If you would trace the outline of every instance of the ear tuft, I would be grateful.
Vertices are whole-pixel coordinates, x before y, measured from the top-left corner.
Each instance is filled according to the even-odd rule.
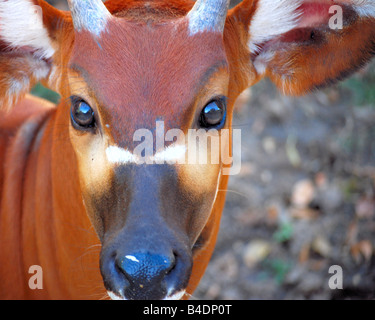
[[[247,78],[259,80],[267,75],[285,94],[300,95],[311,90],[329,85],[350,75],[371,60],[375,53],[375,0],[249,0],[238,5],[237,10],[233,11],[232,21],[241,20],[247,28],[247,40],[240,40],[246,45],[251,74]],[[255,4],[255,10],[248,10],[248,2]],[[246,9],[249,15],[244,14]],[[238,9],[243,5],[243,10]]]
[[[299,18],[301,14],[297,9],[301,6],[301,0],[264,0],[258,2],[256,11],[251,21],[249,29],[249,35],[248,46],[251,53],[258,53],[260,45],[280,35],[288,32],[297,27]]]
[[[43,12],[41,7],[36,5],[30,0],[12,0],[10,1],[0,0],[0,39],[7,44],[8,49],[15,50],[25,48],[40,58],[44,59],[48,59],[52,57],[54,53],[47,31],[43,24]]]
[[[17,103],[19,99],[29,92],[32,86],[39,81],[47,77],[50,71],[50,66],[43,60],[36,60],[31,55],[21,56],[15,56],[10,54],[6,55],[0,54],[0,109],[9,110],[13,105]]]

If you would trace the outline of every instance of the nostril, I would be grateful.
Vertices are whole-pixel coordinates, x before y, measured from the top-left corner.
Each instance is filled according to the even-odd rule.
[[[115,259],[115,267],[116,271],[120,274],[126,275],[126,273],[122,266],[122,262],[118,259]]]
[[[169,264],[169,268],[166,269],[166,273],[165,274],[167,275],[171,273],[175,268],[176,266],[176,262],[177,256],[174,252],[173,257],[171,257],[169,261],[166,261],[166,264]]]

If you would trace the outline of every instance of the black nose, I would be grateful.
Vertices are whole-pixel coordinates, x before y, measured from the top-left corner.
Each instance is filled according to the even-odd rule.
[[[177,296],[186,289],[190,276],[192,268],[192,257],[180,249],[179,251],[169,250],[147,251],[143,251],[133,252],[119,248],[115,250],[108,249],[103,250],[101,256],[101,271],[106,289],[112,298],[124,298],[130,300],[158,300]]]
[[[175,259],[174,255],[170,257],[155,254],[147,253],[136,253],[132,254],[129,254],[119,259],[117,256],[116,263],[117,267],[123,272],[125,276],[129,281],[131,283],[142,285],[139,281],[145,280],[151,284],[158,282],[164,278],[171,270],[175,264]]]
[[[105,284],[108,291],[126,299],[134,300],[163,299],[183,289],[189,276],[191,269],[191,262],[176,254],[159,254],[148,252],[141,252],[121,254],[118,251],[102,257],[101,265],[101,269]]]
[[[126,297],[135,298],[142,298],[142,296],[149,296],[151,292],[153,296],[152,298],[160,298],[165,296],[167,290],[166,286],[165,279],[175,266],[176,259],[174,255],[169,256],[147,253],[132,253],[116,257],[116,264],[117,270],[123,274],[128,283],[124,293]]]

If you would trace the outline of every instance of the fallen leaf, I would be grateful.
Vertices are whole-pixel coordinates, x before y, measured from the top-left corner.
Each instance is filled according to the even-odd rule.
[[[294,136],[290,135],[291,136],[288,136],[285,148],[286,150],[286,154],[291,164],[295,167],[296,167],[300,166],[301,162],[301,157],[297,148],[297,140]]]
[[[274,154],[276,150],[276,142],[274,138],[270,137],[265,137],[262,141],[262,145],[265,152],[270,155]]]
[[[322,259],[320,260],[315,260],[311,261],[311,262],[309,266],[312,271],[321,271],[321,270],[326,268],[327,263],[326,259]]]
[[[370,240],[364,240],[359,243],[360,249],[360,250],[366,261],[369,261],[371,258],[373,254],[373,246]]]
[[[329,257],[331,253],[332,249],[332,248],[328,240],[324,237],[319,235],[319,236],[316,237],[312,243],[311,247],[315,252],[319,254],[323,257]]]
[[[307,179],[306,180],[302,180],[296,183],[293,188],[292,192],[291,201],[292,205],[299,208],[306,208],[310,204],[314,197],[315,193],[315,188],[311,180]]]
[[[315,182],[318,188],[322,188],[326,186],[327,184],[327,179],[326,175],[322,172],[320,172],[315,175]]]
[[[271,246],[267,241],[261,240],[256,240],[252,241],[245,247],[243,257],[245,265],[249,268],[252,268],[257,264],[262,261],[270,254],[271,250]]]
[[[271,225],[276,225],[279,219],[279,210],[277,206],[274,205],[267,208],[267,222]]]
[[[364,261],[369,261],[371,258],[373,254],[373,246],[370,240],[363,240],[351,246],[350,251],[353,258],[358,264],[362,261],[362,257],[366,260]]]
[[[319,212],[316,210],[308,208],[291,208],[290,211],[292,217],[296,219],[307,220],[312,220],[316,219],[319,215]]]
[[[357,217],[361,219],[372,219],[375,213],[375,203],[374,198],[370,197],[364,197],[360,199],[359,199],[356,205],[355,209]]]
[[[305,244],[301,249],[299,255],[299,262],[300,264],[304,264],[309,260],[310,254],[310,246],[309,244]]]
[[[346,241],[348,245],[352,245],[356,243],[357,242],[358,234],[358,224],[356,220],[355,220],[350,223],[348,228],[346,237]]]

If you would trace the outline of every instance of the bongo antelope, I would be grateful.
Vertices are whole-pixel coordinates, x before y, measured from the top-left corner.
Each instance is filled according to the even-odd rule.
[[[60,11],[41,0],[0,0],[0,299],[80,299],[99,298],[107,294],[114,299],[173,299],[188,298],[199,283],[213,251],[219,227],[229,175],[222,172],[230,166],[225,163],[182,163],[178,161],[187,156],[190,147],[177,138],[166,140],[164,145],[153,144],[152,154],[134,152],[143,139],[134,139],[136,130],[146,130],[153,135],[156,123],[162,123],[165,131],[174,130],[187,135],[189,130],[202,130],[210,136],[231,129],[234,102],[240,93],[265,77],[269,77],[284,94],[297,95],[331,84],[352,73],[371,59],[375,51],[375,0],[245,0],[229,11],[229,0],[107,0],[69,0],[70,12]],[[61,102],[56,106],[27,94],[38,81],[61,94]],[[29,266],[40,265],[43,271],[43,291],[29,288]],[[342,14],[342,26],[334,29],[330,24],[338,12]],[[139,163],[142,156],[154,161]],[[232,150],[230,138],[224,147]]]

